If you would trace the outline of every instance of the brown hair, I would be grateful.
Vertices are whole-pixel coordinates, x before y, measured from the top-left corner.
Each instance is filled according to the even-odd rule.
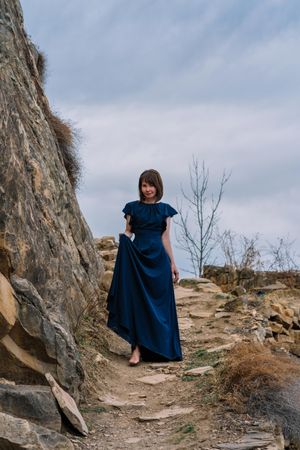
[[[153,169],[148,169],[150,170],[146,170],[140,175],[138,184],[140,201],[143,201],[145,198],[142,192],[142,183],[144,182],[148,183],[152,185],[156,188],[156,201],[158,201],[162,198],[163,194],[163,184],[161,176],[158,171],[157,171]]]

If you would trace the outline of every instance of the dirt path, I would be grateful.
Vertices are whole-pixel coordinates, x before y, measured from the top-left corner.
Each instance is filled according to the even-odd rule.
[[[244,418],[234,424],[235,431],[232,431],[230,411],[226,413],[218,407],[212,388],[216,378],[213,370],[201,376],[195,376],[188,373],[189,369],[204,366],[216,366],[227,350],[206,352],[220,346],[229,346],[241,338],[239,328],[242,319],[240,313],[225,313],[221,308],[226,300],[217,287],[206,285],[203,292],[196,292],[189,288],[176,287],[175,291],[184,358],[182,362],[157,364],[143,363],[136,367],[127,366],[130,348],[113,333],[103,327],[101,333],[106,333],[107,350],[103,353],[103,342],[91,338],[93,326],[88,322],[90,328],[80,342],[85,366],[88,373],[86,398],[81,410],[90,430],[88,438],[70,437],[76,449],[141,449],[145,448],[158,449],[213,449],[219,442],[227,442],[243,431],[246,425],[250,425],[250,421]],[[139,379],[148,376],[153,383],[153,376],[159,377],[162,381],[154,385],[148,384]]]

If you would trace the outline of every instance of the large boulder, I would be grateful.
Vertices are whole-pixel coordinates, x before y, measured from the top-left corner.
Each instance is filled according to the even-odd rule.
[[[59,432],[61,431],[61,416],[58,410],[54,396],[52,395],[51,388],[46,386],[39,386],[17,385],[0,384],[0,412],[26,419],[41,426],[52,429]]]
[[[74,450],[74,446],[70,440],[64,436],[54,431],[35,424],[29,421],[6,414],[0,412],[0,449],[5,450]]]
[[[0,0],[0,40],[1,44],[0,61],[1,68],[0,113],[1,144],[0,175],[0,271],[7,280],[11,280],[16,296],[18,310],[14,310],[12,297],[7,290],[5,307],[0,299],[0,321],[1,329],[0,340],[1,376],[9,378],[9,373],[20,382],[37,384],[42,381],[45,372],[51,372],[67,390],[77,397],[83,375],[72,335],[83,312],[90,302],[100,299],[100,281],[103,270],[101,261],[94,244],[92,234],[81,213],[75,194],[72,173],[72,153],[67,153],[70,140],[70,131],[65,123],[53,116],[43,90],[42,77],[38,67],[39,54],[24,30],[22,11],[19,0]],[[2,296],[3,282],[0,288]]]

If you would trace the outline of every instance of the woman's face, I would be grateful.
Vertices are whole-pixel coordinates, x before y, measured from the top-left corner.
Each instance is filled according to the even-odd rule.
[[[156,187],[152,184],[149,183],[145,181],[143,181],[141,185],[142,194],[144,195],[145,201],[150,202],[155,202],[156,196]]]

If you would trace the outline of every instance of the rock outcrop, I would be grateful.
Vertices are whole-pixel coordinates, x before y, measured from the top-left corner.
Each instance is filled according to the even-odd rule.
[[[19,418],[6,414],[0,412],[0,448],[4,450],[24,450],[74,450],[74,447],[71,441],[64,436],[52,430],[35,424],[24,419]]]
[[[65,389],[78,399],[80,385],[83,380],[83,372],[72,333],[83,311],[89,303],[100,297],[100,280],[102,273],[101,259],[96,251],[91,233],[80,211],[74,190],[74,172],[76,164],[67,152],[71,139],[70,130],[52,114],[42,86],[43,80],[39,64],[40,54],[28,37],[24,29],[22,12],[19,0],[0,0],[0,119],[1,139],[0,180],[0,273],[0,355],[1,363],[0,376],[24,384],[46,384],[44,374],[49,371]]]
[[[104,237],[95,239],[95,243],[96,247],[99,252],[102,259],[104,263],[104,273],[101,280],[101,288],[106,292],[108,292],[110,287],[113,275],[114,265],[115,267],[116,258],[118,251],[118,244],[115,240],[115,236],[102,236]]]
[[[57,408],[55,399],[51,392],[51,388],[46,386],[10,385],[0,385],[0,411],[10,415],[28,420],[38,425],[60,432],[61,430],[61,416]]]

